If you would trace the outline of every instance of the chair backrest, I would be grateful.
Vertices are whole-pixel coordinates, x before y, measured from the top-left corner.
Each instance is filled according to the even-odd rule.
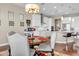
[[[27,41],[27,36],[26,38],[21,35],[17,33],[14,34],[10,36],[8,36],[8,40],[10,47],[11,51],[11,55],[14,56],[28,56],[29,54],[29,45]]]
[[[71,37],[71,34],[73,33],[67,33],[67,37]]]
[[[34,31],[34,36],[39,36],[39,34],[40,36],[39,31]]]
[[[51,48],[54,49],[56,41],[56,35],[57,35],[55,31],[51,32],[51,39],[50,40]]]

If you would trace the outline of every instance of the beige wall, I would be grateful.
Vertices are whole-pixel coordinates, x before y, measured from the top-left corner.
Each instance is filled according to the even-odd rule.
[[[0,4],[0,18],[1,22],[0,31],[0,44],[7,43],[8,42],[7,39],[7,33],[11,31],[15,31],[21,33],[22,35],[24,30],[27,26],[26,23],[26,19],[31,19],[30,15],[26,14],[25,16],[25,12],[24,9],[23,9],[12,4]],[[15,21],[15,26],[13,27],[7,26],[9,25],[8,20],[9,22],[8,15],[8,11],[10,11],[14,12],[14,20],[12,21]],[[19,17],[20,12],[22,14],[24,14],[24,20],[20,20]],[[22,21],[26,24],[24,24],[25,26],[24,27],[20,27],[20,21]]]

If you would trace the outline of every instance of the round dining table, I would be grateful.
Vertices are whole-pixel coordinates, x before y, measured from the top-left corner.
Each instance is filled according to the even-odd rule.
[[[50,39],[44,37],[38,36],[33,36],[29,38],[29,45],[38,45],[42,43],[46,42]],[[36,42],[34,42],[34,40],[39,40]]]
[[[35,52],[33,56],[37,55],[40,56],[47,56],[47,54],[38,50],[39,49],[34,47],[39,47],[39,45],[48,41],[50,39],[43,37],[37,36],[33,36],[29,38],[29,44],[31,47],[32,48],[36,49],[35,50]],[[36,42],[34,42],[34,40],[39,40]]]

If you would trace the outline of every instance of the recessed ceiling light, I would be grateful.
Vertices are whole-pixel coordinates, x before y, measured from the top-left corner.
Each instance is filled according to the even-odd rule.
[[[55,5],[54,8],[57,8]]]

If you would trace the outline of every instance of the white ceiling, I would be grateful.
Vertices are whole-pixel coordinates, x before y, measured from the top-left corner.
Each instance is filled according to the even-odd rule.
[[[77,13],[78,15],[79,11],[79,3],[42,3],[40,4],[39,4],[41,9],[40,12],[41,13],[48,16],[58,16],[70,14],[76,14]],[[18,4],[14,4],[20,7],[24,8],[26,3],[16,3]]]

